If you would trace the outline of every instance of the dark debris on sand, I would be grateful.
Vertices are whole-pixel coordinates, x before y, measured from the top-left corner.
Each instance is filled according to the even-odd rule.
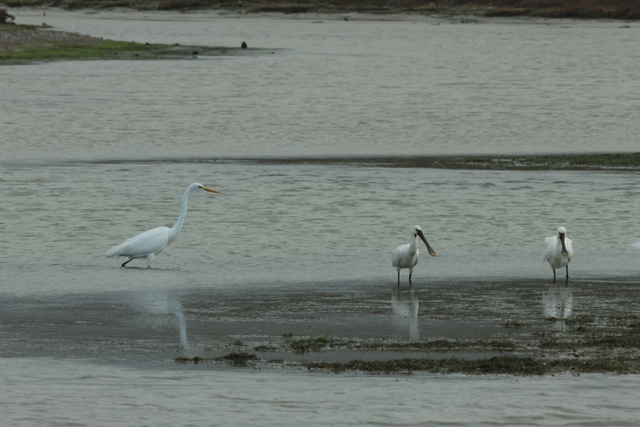
[[[601,317],[582,315],[571,319],[542,318],[529,321],[515,320],[502,324],[503,328],[512,328],[514,324],[524,331],[520,337],[488,340],[425,340],[417,341],[388,339],[368,340],[333,337],[307,337],[284,334],[281,339],[268,345],[257,345],[252,350],[263,353],[289,353],[306,355],[305,359],[287,363],[280,359],[260,359],[257,355],[244,352],[234,352],[224,356],[212,358],[176,358],[177,363],[211,363],[220,362],[235,366],[267,366],[274,364],[291,368],[326,371],[336,373],[356,371],[368,373],[391,374],[420,372],[442,374],[491,375],[505,374],[529,376],[568,373],[576,375],[590,373],[640,374],[640,320],[637,315]],[[379,360],[367,360],[360,358],[347,361],[313,361],[313,353],[337,351],[360,352],[419,352],[423,357],[394,358]],[[564,329],[527,333],[526,330],[537,330],[540,324],[562,324]],[[459,357],[430,357],[428,353],[459,352]],[[481,356],[487,352],[507,353],[490,357]]]

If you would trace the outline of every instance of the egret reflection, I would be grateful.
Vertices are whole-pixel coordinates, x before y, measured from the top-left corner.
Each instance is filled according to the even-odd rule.
[[[396,319],[397,322],[404,323],[406,319],[410,339],[415,341],[420,339],[420,336],[418,324],[419,301],[416,295],[415,289],[411,288],[407,291],[400,291],[395,285],[392,289],[391,305],[392,310],[396,317],[401,319]]]
[[[147,313],[155,316],[147,320],[152,322],[156,327],[160,327],[170,325],[178,330],[180,341],[185,352],[192,350],[187,338],[187,327],[182,304],[179,300],[165,293],[145,292],[146,293],[136,295],[133,301]]]
[[[572,288],[557,286],[552,286],[550,289],[542,294],[542,302],[543,314],[545,318],[566,319],[570,318],[572,314],[573,303],[572,296]],[[565,322],[559,321],[555,323],[557,328],[564,329],[565,325]]]

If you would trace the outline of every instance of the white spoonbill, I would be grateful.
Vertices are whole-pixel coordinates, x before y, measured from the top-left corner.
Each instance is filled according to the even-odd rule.
[[[185,192],[182,198],[182,207],[180,215],[173,228],[163,227],[159,227],[149,230],[127,240],[123,243],[112,248],[106,252],[106,256],[111,258],[122,257],[128,257],[129,259],[121,264],[121,268],[134,259],[146,258],[149,269],[154,256],[160,253],[166,246],[170,244],[177,238],[180,233],[186,217],[187,209],[187,200],[190,193],[195,190],[204,190],[219,194],[219,192],[206,187],[198,183],[192,183]]]
[[[397,268],[398,274],[398,285],[400,285],[400,270],[406,268],[410,269],[409,282],[411,284],[411,279],[414,268],[418,262],[419,255],[419,251],[417,247],[417,237],[419,236],[426,246],[430,255],[435,256],[436,254],[427,241],[419,225],[415,225],[412,229],[411,234],[411,239],[409,244],[398,246],[394,251],[392,257],[392,265]]]
[[[543,259],[550,264],[554,274],[554,285],[556,280],[556,269],[566,267],[566,284],[568,287],[568,280],[569,276],[568,271],[568,267],[573,255],[572,241],[566,236],[566,229],[563,227],[558,227],[556,235],[545,238],[545,243],[547,246],[546,252]]]

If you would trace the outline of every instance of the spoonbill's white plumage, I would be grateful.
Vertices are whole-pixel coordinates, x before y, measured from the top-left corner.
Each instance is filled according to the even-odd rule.
[[[121,265],[123,267],[133,259],[146,258],[149,268],[154,256],[160,253],[166,246],[170,244],[177,238],[180,233],[186,217],[187,207],[187,200],[190,193],[195,190],[204,190],[219,194],[219,192],[206,187],[198,183],[192,183],[185,192],[182,198],[182,207],[180,215],[173,228],[163,227],[159,227],[149,230],[127,240],[123,243],[112,248],[106,252],[106,256],[111,258],[122,257],[130,258]]]
[[[573,255],[572,241],[566,236],[566,229],[563,227],[558,227],[556,235],[545,238],[545,243],[547,247],[544,257],[544,260],[550,264],[554,274],[554,285],[556,280],[556,274],[555,270],[559,268],[566,268],[566,285],[568,285],[568,280],[569,276],[568,271],[568,267]]]
[[[398,286],[400,283],[400,270],[407,268],[410,270],[409,281],[410,285],[414,268],[418,262],[419,255],[419,251],[417,247],[417,237],[420,237],[427,247],[428,251],[431,256],[437,255],[427,241],[419,225],[415,225],[412,229],[410,242],[411,243],[399,246],[394,250],[392,257],[392,265],[397,268],[398,276]]]

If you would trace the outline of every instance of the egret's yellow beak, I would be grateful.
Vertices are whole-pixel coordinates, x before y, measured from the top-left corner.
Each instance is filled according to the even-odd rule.
[[[203,186],[202,188],[207,191],[219,194],[221,194],[221,193],[215,190]]]

